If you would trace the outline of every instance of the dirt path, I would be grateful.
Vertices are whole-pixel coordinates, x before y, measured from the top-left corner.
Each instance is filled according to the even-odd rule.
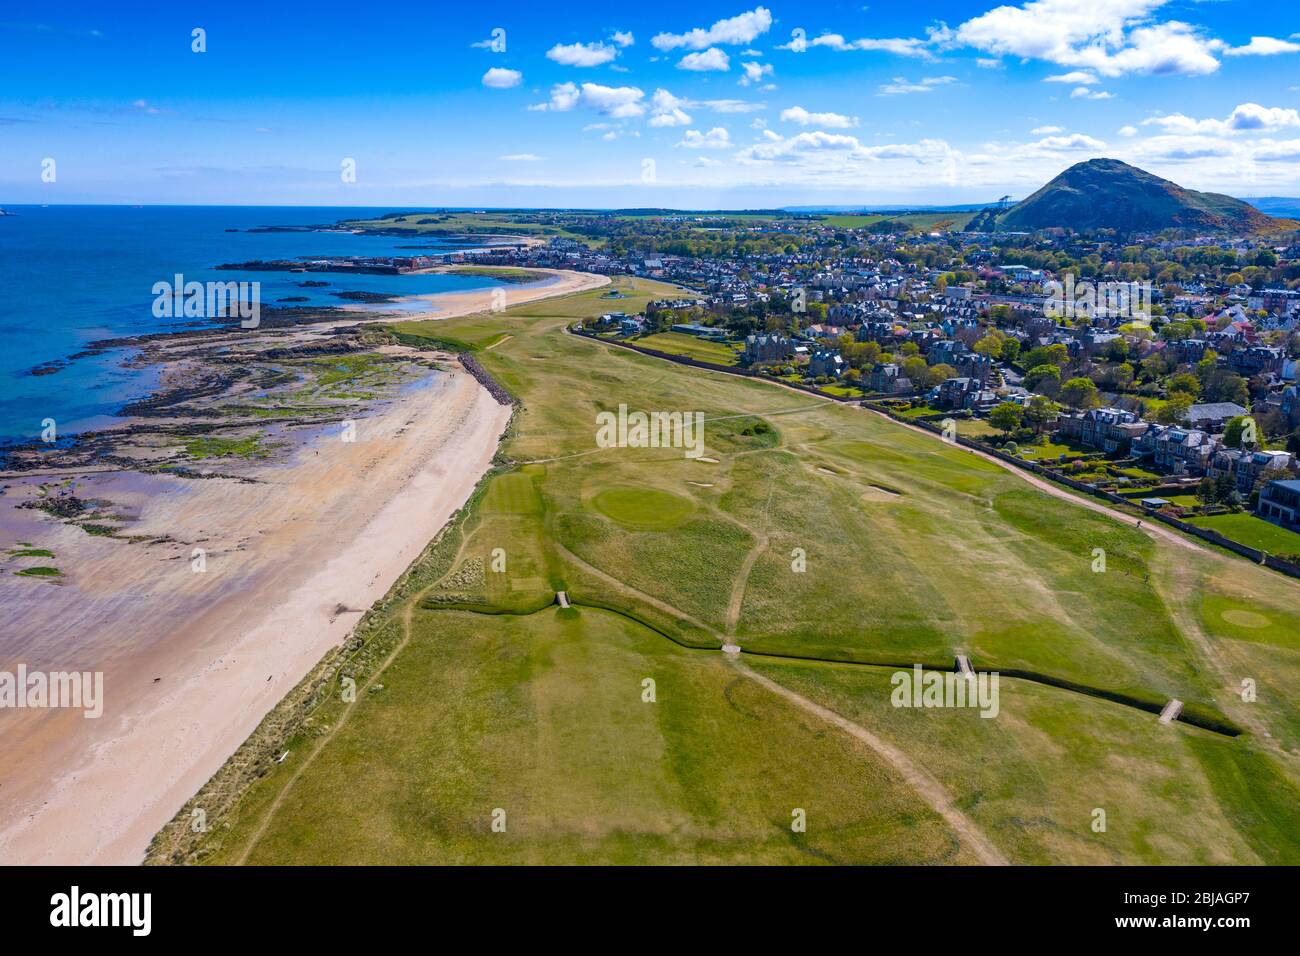
[[[857,724],[754,671],[741,661],[733,664],[741,674],[807,712],[837,727],[864,744],[889,763],[902,777],[957,833],[959,837],[985,865],[1005,866],[1011,863],[985,835],[981,828],[956,806],[942,784],[916,765],[903,751]]]
[[[743,600],[749,576],[757,560],[768,547],[769,539],[766,532],[769,518],[771,500],[774,493],[774,484],[769,481],[769,493],[764,510],[764,522],[762,528],[751,528],[727,515],[723,515],[743,527],[755,537],[755,543],[746,556],[734,580],[725,621],[725,629],[728,636],[733,637],[731,644],[735,646],[734,635],[742,609]]]
[[[721,643],[727,643],[717,629],[699,620],[670,604],[638,590],[596,567],[572,552],[556,540],[551,544],[560,555],[608,585],[666,613],[686,620],[705,630]]]

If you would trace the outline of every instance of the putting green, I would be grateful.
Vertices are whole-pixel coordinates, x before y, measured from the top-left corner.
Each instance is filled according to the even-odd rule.
[[[598,512],[627,527],[639,530],[667,530],[680,525],[694,510],[694,504],[687,498],[661,490],[626,486],[618,486],[604,489],[594,496],[590,503]]]
[[[1221,616],[1226,622],[1242,627],[1254,629],[1266,628],[1271,622],[1266,616],[1252,611],[1239,609],[1230,609],[1222,612]]]

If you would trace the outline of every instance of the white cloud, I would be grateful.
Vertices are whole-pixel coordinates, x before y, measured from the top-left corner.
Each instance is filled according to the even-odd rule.
[[[641,89],[634,87],[611,87],[588,82],[578,86],[570,81],[552,86],[549,102],[531,105],[529,110],[567,112],[580,105],[597,111],[608,116],[620,119],[643,116],[646,107],[641,103],[645,95]]]
[[[1063,132],[1063,126],[1040,126],[1030,131],[1032,135],[1044,136]]]
[[[535,162],[542,161],[545,157],[530,153],[516,153],[503,155],[498,157],[499,160],[514,162]]]
[[[1300,127],[1300,112],[1293,108],[1267,107],[1254,103],[1239,104],[1226,119],[1194,119],[1181,113],[1149,118],[1143,121],[1143,125],[1161,127],[1166,133],[1188,135],[1198,134],[1217,135],[1229,135],[1241,132],[1272,132],[1290,128]]]
[[[767,129],[762,141],[737,153],[737,160],[744,164],[796,164],[843,172],[856,165],[890,159],[911,159],[922,163],[939,161],[952,155],[952,149],[943,140],[925,140],[915,144],[890,144],[866,147],[853,135],[814,131],[803,132],[786,139]]]
[[[1070,92],[1070,99],[1076,99],[1105,100],[1113,98],[1113,94],[1106,91],[1094,91],[1085,86],[1079,86]]]
[[[1138,129],[1134,126],[1130,125],[1125,125],[1118,130],[1119,134],[1125,137],[1133,137],[1138,133]]]
[[[1058,74],[1044,78],[1044,82],[1064,83],[1074,85],[1095,85],[1101,81],[1092,73],[1085,71],[1072,71],[1062,74]]]
[[[694,129],[686,131],[683,140],[676,145],[691,149],[728,149],[732,147],[728,131],[721,127],[715,127],[704,133]]]
[[[624,48],[633,45],[635,41],[633,33],[629,31],[615,31],[610,38],[613,43],[619,47]]]
[[[555,44],[546,54],[547,58],[562,65],[581,67],[592,67],[611,62],[619,55],[617,48],[598,41],[591,43]]]
[[[726,52],[715,46],[703,51],[686,54],[677,65],[678,69],[698,72],[711,71],[729,71],[729,58]]]
[[[1227,56],[1267,56],[1288,53],[1300,52],[1300,43],[1293,42],[1264,36],[1253,36],[1248,44],[1244,46],[1224,49],[1223,53]]]
[[[661,33],[652,38],[652,45],[663,52],[679,48],[702,50],[716,44],[740,45],[749,43],[770,29],[773,17],[768,9],[760,6],[753,10],[730,18],[717,21],[709,29],[696,28],[682,34]]]
[[[651,97],[649,126],[658,127],[687,126],[693,121],[688,111],[703,109],[719,113],[736,114],[755,112],[766,108],[766,104],[737,99],[692,100],[677,96],[665,89],[659,87]]]
[[[1160,20],[1156,13],[1174,0],[1028,0],[1016,5],[1004,3],[951,29],[941,23],[927,29],[924,37],[867,38],[848,40],[841,33],[827,32],[811,40],[794,39],[778,48],[799,52],[819,46],[838,51],[875,51],[932,59],[935,53],[964,46],[989,54],[975,61],[982,68],[999,68],[1003,56],[1042,61],[1075,69],[1046,79],[1079,87],[1097,85],[1099,76],[1111,78],[1129,74],[1171,74],[1204,75],[1219,70],[1221,56],[1263,56],[1300,52],[1300,33],[1285,40],[1267,36],[1254,36],[1247,45],[1234,47],[1197,26],[1174,19]],[[1105,99],[1109,96],[1088,96],[1093,99]]]
[[[742,62],[741,64],[744,74],[739,81],[739,85],[746,86],[760,82],[764,77],[773,74],[773,68],[771,64],[763,64],[755,62]]]
[[[720,167],[724,165],[721,161],[707,156],[699,156],[694,161],[693,165],[699,167]]]
[[[804,41],[805,47],[825,47],[838,52],[857,51],[886,52],[896,55],[929,58],[933,55],[927,47],[929,40],[916,38],[865,38],[849,41],[843,35],[834,33],[825,33],[811,40]],[[792,41],[779,47],[784,50],[795,50],[799,48],[796,41]]]
[[[830,112],[810,112],[799,105],[781,111],[780,119],[785,122],[789,122],[804,126],[810,125],[831,128],[849,128],[858,125],[858,118]]]
[[[1054,151],[1067,151],[1082,150],[1097,151],[1104,150],[1106,146],[1104,142],[1082,134],[1071,134],[1067,136],[1048,136],[1031,145],[1035,148]]]
[[[1206,37],[1197,27],[1178,21],[1155,22],[1151,15],[1169,0],[1095,0],[1084,5],[1074,0],[1032,0],[1020,6],[1003,5],[962,23],[954,33],[957,42],[991,53],[1016,56],[1087,69],[1109,77],[1132,73],[1167,74],[1207,74],[1218,70],[1219,63],[1214,54],[1225,47],[1221,41]]]
[[[721,113],[744,113],[755,112],[766,108],[766,104],[734,99],[714,99],[692,102],[692,105],[706,108]]]
[[[1004,64],[1000,59],[992,58],[977,58],[976,63],[979,68],[986,69],[1001,69]]]
[[[903,77],[895,77],[891,83],[880,85],[878,95],[884,96],[893,95],[903,95],[917,93],[927,93],[940,86],[956,82],[956,78],[951,76],[940,76],[936,77],[927,77],[914,84]]]
[[[687,101],[675,96],[665,89],[655,89],[651,102],[652,115],[648,125],[655,127],[686,126],[692,122],[692,118],[684,109],[689,105]]]
[[[495,67],[487,70],[481,78],[482,86],[498,89],[505,89],[519,86],[522,81],[522,73],[515,70]]]
[[[640,102],[644,96],[644,92],[636,87],[611,87],[593,83],[583,83],[581,91],[581,104],[589,106],[604,114],[617,118],[624,118],[643,115],[645,108]]]

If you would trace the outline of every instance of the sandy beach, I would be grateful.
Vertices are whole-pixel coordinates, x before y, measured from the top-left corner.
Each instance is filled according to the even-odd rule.
[[[490,463],[510,413],[451,359],[437,363],[390,344],[383,356],[401,364],[390,391],[354,420],[274,431],[276,452],[269,460],[219,461],[218,476],[197,480],[125,468],[3,478],[0,519],[5,548],[15,542],[48,551],[62,574],[56,579],[37,580],[0,573],[0,598],[7,619],[0,640],[0,669],[103,671],[105,713],[96,720],[70,709],[0,710],[6,760],[0,768],[0,864],[137,864],[153,835],[240,745],[263,717],[328,651],[346,638],[364,611],[385,593],[467,498]],[[103,536],[39,510],[13,506],[54,480],[68,481],[81,499],[107,503],[129,535]],[[593,288],[609,281],[601,276],[555,271],[545,283],[505,287],[508,305]],[[491,308],[491,292],[433,296],[426,318],[446,318]],[[352,319],[294,330],[292,342],[320,347]],[[203,550],[202,570],[195,570],[195,549]],[[341,438],[350,422],[356,440]]]

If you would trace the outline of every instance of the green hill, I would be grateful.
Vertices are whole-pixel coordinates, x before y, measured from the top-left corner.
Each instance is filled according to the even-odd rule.
[[[1083,232],[1111,228],[1123,232],[1151,232],[1169,229],[1240,233],[1273,232],[1297,227],[1293,221],[1271,217],[1247,203],[1226,195],[1190,190],[1118,160],[1102,158],[1074,164],[1024,200],[1004,210],[989,209],[974,220],[969,228],[984,231],[1027,231],[1060,228]]]

